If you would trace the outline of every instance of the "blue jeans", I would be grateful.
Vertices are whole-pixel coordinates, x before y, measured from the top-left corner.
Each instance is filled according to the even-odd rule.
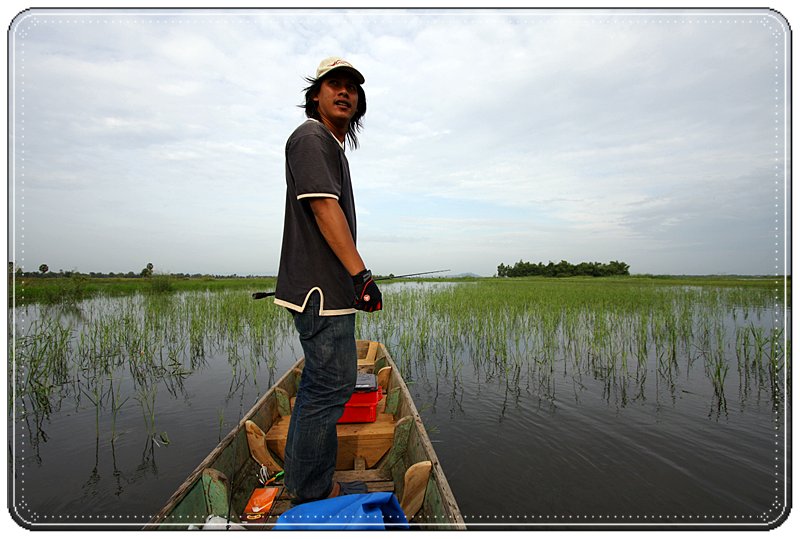
[[[314,292],[309,299],[303,313],[292,313],[304,353],[305,363],[291,418],[285,451],[285,485],[290,494],[300,503],[325,498],[331,493],[338,448],[336,425],[344,410],[344,405],[353,393],[357,375],[357,355],[355,339],[355,314],[334,316],[319,316],[320,296]]]

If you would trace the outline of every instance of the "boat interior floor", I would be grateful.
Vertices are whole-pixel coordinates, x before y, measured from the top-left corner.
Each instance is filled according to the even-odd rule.
[[[369,470],[364,469],[360,470],[339,470],[334,473],[333,481],[342,482],[362,481],[366,484],[368,492],[395,492],[395,487],[391,477],[388,471],[375,469]],[[269,518],[267,522],[262,524],[247,524],[248,529],[271,529],[277,521],[279,516],[293,507],[291,498],[283,488],[283,481],[281,480],[269,485],[281,488],[279,496],[275,501]]]

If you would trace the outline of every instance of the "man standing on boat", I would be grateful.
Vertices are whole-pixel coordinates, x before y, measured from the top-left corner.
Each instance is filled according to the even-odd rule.
[[[287,191],[282,249],[274,303],[288,308],[293,316],[305,357],[305,366],[292,413],[285,453],[285,486],[299,503],[361,491],[365,485],[333,483],[337,451],[336,425],[355,386],[357,371],[357,355],[355,339],[355,310],[371,312],[382,309],[382,296],[356,247],[356,215],[348,162],[345,153],[345,140],[353,150],[358,146],[357,133],[361,128],[366,105],[362,74],[343,58],[331,57],[322,61],[305,92],[304,110],[308,119],[291,134],[285,148]]]

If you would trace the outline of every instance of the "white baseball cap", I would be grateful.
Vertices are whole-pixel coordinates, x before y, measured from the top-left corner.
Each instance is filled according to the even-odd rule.
[[[321,61],[316,72],[316,79],[319,79],[334,69],[346,69],[354,74],[360,84],[364,84],[365,80],[362,74],[349,62],[340,57],[332,56],[334,57],[329,57]]]

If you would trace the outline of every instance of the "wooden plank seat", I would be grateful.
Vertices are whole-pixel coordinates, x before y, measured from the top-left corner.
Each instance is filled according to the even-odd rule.
[[[350,423],[337,425],[337,434],[339,441],[336,470],[354,470],[356,466],[356,457],[364,458],[366,468],[372,468],[388,451],[392,446],[395,429],[395,420],[393,415],[384,413],[385,407],[385,396],[377,405],[377,417],[374,423]],[[285,446],[291,419],[289,415],[277,417],[265,437],[268,449],[281,459],[285,459]]]

